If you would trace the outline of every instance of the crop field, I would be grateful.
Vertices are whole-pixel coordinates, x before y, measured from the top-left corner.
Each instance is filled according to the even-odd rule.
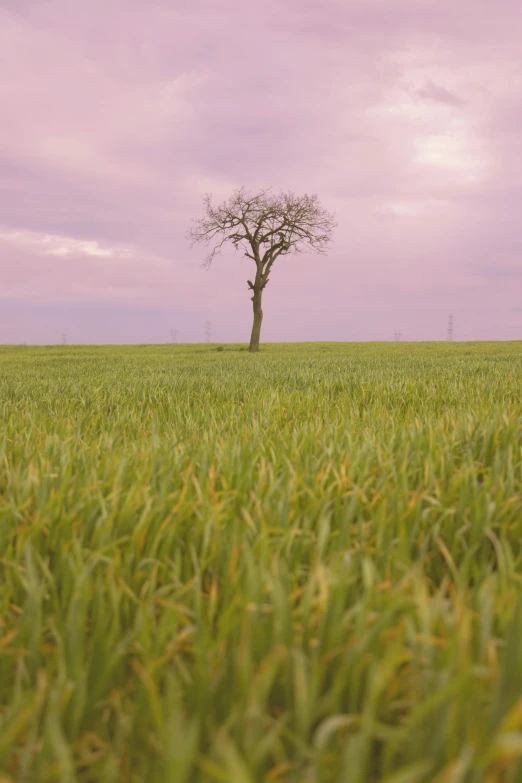
[[[522,775],[522,343],[268,344],[255,356],[236,345],[172,345],[120,347],[0,347],[0,782],[10,783],[520,783]]]

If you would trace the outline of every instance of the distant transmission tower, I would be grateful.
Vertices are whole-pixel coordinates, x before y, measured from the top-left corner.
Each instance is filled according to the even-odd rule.
[[[171,330],[171,338],[173,343],[175,343],[177,342],[178,330]]]
[[[401,333],[400,331],[396,331],[395,333],[394,331],[394,340],[397,342],[401,341]]]
[[[448,319],[448,323],[447,340],[449,341],[453,341],[454,339],[454,318],[453,314],[450,314]]]
[[[212,339],[212,325],[211,323],[208,319],[205,323],[205,339],[207,343],[210,343]]]
[[[64,332],[62,335],[62,345],[67,345],[67,336]]]

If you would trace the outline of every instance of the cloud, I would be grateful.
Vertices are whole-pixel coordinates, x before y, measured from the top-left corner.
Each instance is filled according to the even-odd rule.
[[[522,281],[522,259],[517,263],[506,263],[501,261],[494,264],[483,263],[475,267],[479,273],[488,278],[514,280]]]
[[[0,227],[0,241],[16,248],[20,247],[31,250],[45,256],[49,255],[62,257],[77,256],[88,256],[112,258],[119,257],[127,257],[131,254],[127,248],[104,247],[96,240],[80,240],[69,237],[59,236],[48,234],[39,234],[35,232],[2,230]]]
[[[466,105],[466,102],[453,92],[435,84],[429,81],[423,88],[417,91],[417,95],[421,98],[431,101],[438,102],[452,106],[461,107]]]
[[[522,97],[519,37],[522,9],[508,0],[496,5],[445,0],[383,0],[267,1],[259,6],[226,0],[219,7],[207,0],[147,3],[143,0],[54,0],[5,2],[0,2],[1,101],[0,148],[0,270],[10,301],[65,307],[72,302],[95,306],[174,308],[222,323],[223,334],[243,336],[251,314],[244,263],[230,252],[206,275],[198,249],[189,249],[184,235],[207,190],[222,198],[240,184],[317,192],[326,206],[336,211],[339,224],[328,259],[304,258],[279,265],[266,296],[266,335],[361,336],[390,332],[390,301],[412,322],[420,306],[429,312],[498,306],[498,334],[510,336],[516,327],[506,314],[520,301],[517,275],[489,274],[486,269],[509,267],[522,248],[518,205],[522,196]],[[470,332],[482,329],[479,316],[470,316]],[[437,334],[439,314],[430,326]],[[414,327],[427,335],[430,325]]]
[[[22,298],[35,302],[73,302],[89,300],[94,297],[101,301],[129,299],[144,303],[159,293],[169,270],[168,261],[126,247],[106,245],[97,241],[28,231],[17,231],[0,229],[0,265],[9,260],[9,265],[5,271],[2,290],[4,297],[17,299]]]

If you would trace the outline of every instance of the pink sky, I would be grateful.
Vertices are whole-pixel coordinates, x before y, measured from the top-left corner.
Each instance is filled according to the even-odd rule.
[[[231,252],[217,259],[209,273],[201,267],[205,250],[189,247],[184,236],[207,191],[224,198],[238,185],[316,192],[340,223],[328,257],[280,258],[264,295],[264,340],[390,340],[399,328],[405,340],[445,339],[449,311],[455,314],[455,339],[522,339],[522,2],[509,0],[220,0],[0,0],[0,343],[56,343],[65,332],[69,342],[166,342],[175,328],[182,343],[204,340],[205,320],[212,321],[214,341],[248,341],[251,324],[251,304],[246,284],[251,262]]]

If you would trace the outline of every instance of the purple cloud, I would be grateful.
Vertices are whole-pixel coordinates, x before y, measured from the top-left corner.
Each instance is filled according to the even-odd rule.
[[[208,274],[201,267],[202,257],[186,245],[185,232],[206,191],[224,197],[240,184],[317,192],[326,207],[335,210],[339,224],[329,257],[285,259],[275,271],[266,295],[265,339],[390,339],[397,327],[414,339],[443,338],[448,311],[455,311],[457,338],[519,338],[522,326],[517,309],[521,293],[522,231],[518,214],[522,191],[522,87],[520,83],[522,10],[517,2],[505,0],[493,6],[463,1],[367,0],[249,4],[226,0],[218,6],[208,1],[93,0],[88,4],[66,0],[0,2],[1,119],[0,130],[0,296],[4,317],[0,318],[0,342],[51,341],[67,330],[70,342],[168,340],[171,320],[187,340],[202,340],[204,319],[212,319],[216,339],[247,340],[249,330],[248,265],[233,253],[225,254]],[[100,330],[99,309],[106,315]]]
[[[433,101],[447,104],[451,106],[464,106],[466,102],[453,92],[435,84],[428,82],[422,89],[418,90],[417,95],[421,98]]]

